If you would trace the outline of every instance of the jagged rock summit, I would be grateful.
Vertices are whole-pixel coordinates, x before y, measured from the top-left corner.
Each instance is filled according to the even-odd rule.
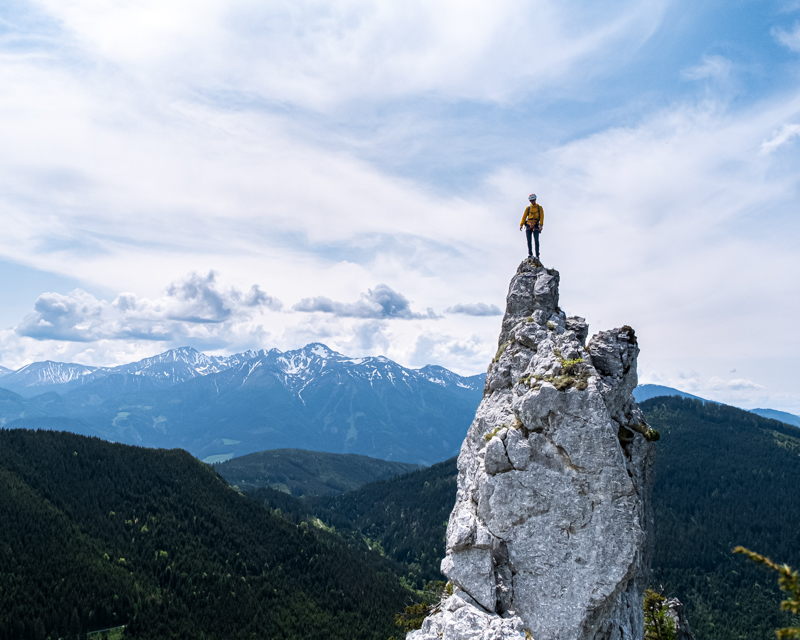
[[[526,640],[630,640],[643,638],[642,601],[653,543],[651,492],[656,432],[648,428],[631,392],[637,384],[636,362],[639,350],[633,329],[626,327],[598,333],[586,344],[588,326],[582,317],[567,317],[559,307],[559,273],[526,259],[511,280],[497,354],[490,366],[481,403],[460,451],[457,499],[447,528],[447,553],[441,569],[453,584],[453,592],[408,640]]]

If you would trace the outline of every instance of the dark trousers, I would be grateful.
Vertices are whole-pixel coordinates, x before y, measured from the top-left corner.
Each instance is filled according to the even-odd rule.
[[[538,259],[540,251],[539,248],[539,230],[534,230],[526,225],[525,229],[527,241],[528,251],[528,255],[531,256],[533,255],[532,250],[532,244],[531,239],[533,235],[535,243],[535,254]]]

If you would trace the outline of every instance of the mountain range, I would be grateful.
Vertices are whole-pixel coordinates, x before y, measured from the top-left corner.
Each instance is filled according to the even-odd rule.
[[[210,356],[189,347],[174,349],[139,361],[113,367],[99,367],[49,361],[32,363],[15,371],[0,368],[0,427],[62,430],[128,444],[167,448],[181,447],[210,464],[269,449],[299,448],[336,453],[353,453],[391,461],[430,465],[456,454],[481,398],[485,374],[464,377],[437,365],[410,370],[385,357],[350,358],[315,342],[302,348],[284,352],[276,349],[247,351],[229,356]],[[674,396],[709,401],[668,386],[644,384],[633,390],[637,402],[660,396]],[[753,413],[800,427],[799,416],[770,409],[754,409]]]
[[[384,357],[349,358],[317,342],[300,349],[283,352],[276,349],[244,352],[227,357],[209,356],[187,347],[117,367],[97,368],[72,363],[38,362],[0,376],[0,425],[9,428],[58,429],[127,444],[168,448],[179,447],[210,463],[267,449],[302,448],[339,453],[355,453],[392,461],[431,464],[456,454],[482,394],[485,375],[463,377],[436,365],[410,370]]]

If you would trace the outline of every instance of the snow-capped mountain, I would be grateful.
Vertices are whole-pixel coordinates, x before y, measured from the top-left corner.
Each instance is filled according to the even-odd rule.
[[[183,348],[172,349],[161,354],[132,363],[111,368],[106,370],[113,373],[128,373],[136,375],[148,375],[161,376],[163,371],[168,368],[164,365],[177,364],[185,365],[194,371],[196,375],[205,375],[218,372],[252,359],[266,351],[248,351],[230,356],[209,356],[191,347],[181,347]]]
[[[22,389],[36,389],[35,394],[58,389],[69,389],[81,384],[98,369],[97,368],[73,363],[63,363],[50,361],[32,363],[17,370],[4,374],[0,386],[18,392]],[[34,395],[29,392],[22,395]]]
[[[354,452],[390,460],[431,463],[456,454],[482,394],[484,375],[463,377],[441,367],[406,368],[385,357],[350,358],[316,342],[300,349],[283,352],[277,349],[246,352],[227,357],[209,356],[190,348],[175,349],[128,365],[98,369],[65,363],[36,363],[0,378],[0,386],[26,397],[10,394],[6,411],[0,405],[0,424],[10,427],[81,429],[108,439],[147,446],[182,447],[204,459],[215,460],[271,448],[294,447],[335,452]]]
[[[429,365],[418,370],[406,368],[383,356],[354,358],[339,353],[320,343],[312,343],[300,349],[284,352],[275,349],[260,352],[246,363],[254,370],[258,365],[272,371],[290,391],[301,392],[310,380],[329,375],[340,375],[345,372],[354,378],[363,380],[373,384],[379,381],[385,381],[391,384],[408,386],[415,380],[426,380],[446,387],[451,386],[474,390],[483,389],[483,375],[462,377],[442,367]]]
[[[128,375],[147,376],[167,380],[173,383],[179,383],[199,376],[218,372],[229,367],[225,358],[209,356],[190,347],[174,349],[136,362],[102,370],[104,375]]]
[[[48,362],[34,363],[4,375],[0,372],[0,387],[9,389],[24,396],[29,397],[52,391],[61,394],[71,391],[78,387],[116,376],[143,376],[156,379],[168,384],[177,384],[200,376],[218,372],[236,365],[245,360],[255,356],[257,352],[249,352],[228,357],[209,356],[190,347],[176,348],[136,362],[114,367],[92,367],[70,363]]]
[[[436,384],[444,386],[455,385],[453,386],[474,390],[482,390],[484,385],[485,378],[485,374],[480,374],[467,377],[462,377],[443,367],[432,365],[428,365],[416,371],[418,375]]]
[[[27,397],[50,391],[64,393],[86,384],[114,375],[130,375],[152,377],[175,385],[199,377],[246,365],[253,371],[261,367],[273,372],[287,388],[298,393],[312,378],[335,371],[348,370],[354,376],[368,381],[385,379],[394,384],[408,384],[408,380],[423,379],[445,387],[454,386],[473,390],[482,389],[484,375],[462,377],[440,366],[428,365],[420,369],[408,369],[383,356],[358,358],[352,358],[339,353],[320,343],[312,343],[300,349],[283,352],[277,349],[244,352],[228,356],[209,356],[191,347],[172,349],[157,355],[127,364],[113,367],[93,367],[76,364],[47,361],[28,365],[16,371],[0,372],[1,386]]]

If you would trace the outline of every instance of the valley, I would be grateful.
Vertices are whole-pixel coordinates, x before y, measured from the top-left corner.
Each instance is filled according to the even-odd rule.
[[[4,567],[0,613],[0,639],[36,638],[36,628],[66,636],[73,625],[85,631],[127,623],[126,638],[162,638],[181,628],[186,634],[212,633],[217,637],[240,638],[258,630],[273,637],[387,638],[394,633],[393,618],[429,581],[443,579],[437,568],[444,551],[444,534],[457,487],[455,457],[430,467],[379,480],[339,494],[294,496],[268,487],[250,488],[242,496],[209,467],[182,451],[162,451],[115,444],[67,433],[0,429],[0,505],[7,526],[0,528],[0,560]],[[642,403],[648,422],[660,430],[654,496],[656,543],[651,582],[684,602],[698,640],[772,639],[776,628],[792,621],[778,606],[781,599],[774,576],[730,551],[738,543],[794,566],[800,566],[800,511],[794,498],[800,470],[800,433],[795,427],[731,407],[676,397],[657,397]],[[332,465],[340,476],[350,466],[353,477],[367,478],[350,456],[298,467],[291,460],[307,459],[308,452],[272,452],[258,461],[281,473],[287,488],[316,474],[323,488]]]

